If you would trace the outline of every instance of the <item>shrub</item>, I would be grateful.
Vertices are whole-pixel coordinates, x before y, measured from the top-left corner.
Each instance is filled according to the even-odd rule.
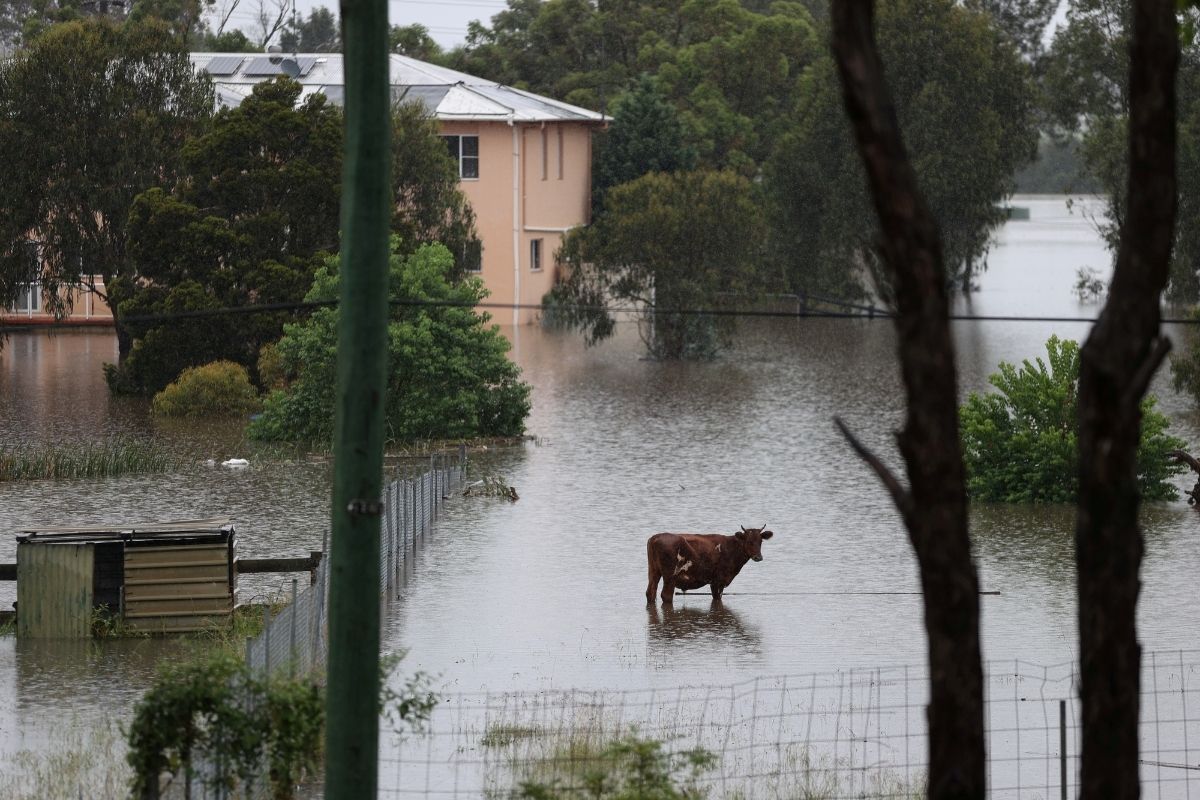
[[[1020,369],[1002,361],[989,381],[1000,393],[972,394],[960,410],[961,430],[969,493],[974,500],[1010,502],[1074,502],[1078,491],[1077,391],[1079,375],[1079,343],[1052,336],[1046,344],[1048,364],[1038,357],[1035,364],[1025,359]],[[1179,494],[1168,478],[1185,470],[1183,465],[1167,463],[1167,452],[1185,447],[1182,441],[1165,433],[1170,421],[1154,409],[1156,398],[1149,396],[1143,399],[1141,437],[1137,457],[1139,488],[1144,500],[1175,499]]]
[[[260,349],[257,364],[257,369],[260,385],[265,392],[277,389],[282,389],[286,386],[287,378],[283,362],[278,346],[278,342],[273,342],[263,345]]]
[[[507,358],[508,341],[473,308],[487,293],[478,277],[450,283],[454,262],[449,250],[440,245],[424,245],[408,257],[398,254],[398,241],[393,237],[389,279],[392,304],[388,326],[388,371],[385,413],[386,437],[390,442],[521,435],[529,409],[530,387],[519,380],[519,368]],[[327,442],[332,439],[336,385],[337,328],[340,311],[335,307],[318,308],[306,322],[287,325],[278,346],[284,374],[291,378],[286,388],[270,393],[261,416],[250,424],[250,435],[258,439]],[[339,262],[335,256],[317,274],[306,301],[333,300],[339,296]]]
[[[155,396],[152,403],[153,413],[162,416],[187,417],[240,416],[258,409],[259,401],[255,390],[244,367],[231,361],[217,361],[201,366],[184,369],[178,378]]]

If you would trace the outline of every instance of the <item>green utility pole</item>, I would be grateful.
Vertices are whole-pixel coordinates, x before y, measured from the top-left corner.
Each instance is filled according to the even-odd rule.
[[[375,800],[377,787],[380,619],[379,577],[384,395],[386,386],[388,241],[390,216],[390,85],[387,47],[388,11],[386,0],[341,0],[344,41],[345,109],[345,150],[341,215],[341,283],[334,455],[335,461],[332,517],[325,795],[330,800]]]

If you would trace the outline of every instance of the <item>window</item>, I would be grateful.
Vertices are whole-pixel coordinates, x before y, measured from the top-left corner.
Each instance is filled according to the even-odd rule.
[[[450,155],[457,162],[460,179],[479,179],[479,143],[478,136],[465,136],[451,135],[442,137],[446,142]]]
[[[39,283],[26,283],[19,286],[17,293],[16,303],[13,310],[19,313],[28,315],[41,312],[41,295]]]
[[[542,271],[542,261],[543,239],[531,239],[530,246],[530,271]]]

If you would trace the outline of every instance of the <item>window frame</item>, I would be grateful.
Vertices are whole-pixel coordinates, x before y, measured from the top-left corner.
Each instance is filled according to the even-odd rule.
[[[529,251],[530,259],[530,272],[542,272],[544,269],[543,259],[544,253],[544,239],[540,237],[538,238],[530,239],[530,247]]]
[[[481,160],[479,148],[479,136],[475,134],[442,134],[440,138],[445,141],[450,155],[456,162],[459,180],[480,180],[480,164]],[[473,153],[467,153],[463,143],[467,140],[473,142]],[[468,174],[468,165],[473,165],[475,174]]]

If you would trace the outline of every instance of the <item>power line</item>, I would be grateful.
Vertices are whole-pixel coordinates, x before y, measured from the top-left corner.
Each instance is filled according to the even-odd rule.
[[[568,311],[582,313],[633,314],[654,313],[673,316],[697,316],[731,318],[809,318],[870,320],[895,318],[896,314],[890,310],[843,301],[823,300],[819,301],[858,310],[852,311],[829,311],[799,307],[789,311],[772,310],[712,308],[654,309],[632,306],[563,304],[547,307],[540,304],[528,304],[396,299],[389,302],[394,307],[431,308],[456,308],[494,310]],[[314,310],[339,305],[337,300],[322,301],[302,301],[200,309],[159,314],[132,315],[122,318],[122,322],[141,324],[251,314]],[[1095,324],[1098,317],[993,315],[980,314],[949,314],[949,321],[1013,322],[1079,324]],[[1200,319],[1185,317],[1168,317],[1160,320],[1164,324],[1200,324]]]

